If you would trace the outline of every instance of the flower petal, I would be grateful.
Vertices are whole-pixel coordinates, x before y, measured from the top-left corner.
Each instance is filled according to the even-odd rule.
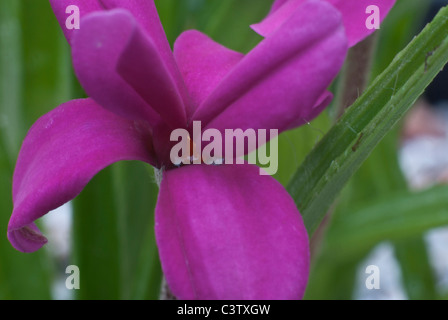
[[[189,103],[187,93],[181,77],[176,65],[167,39],[158,15],[154,0],[137,1],[121,0],[50,0],[51,5],[65,35],[69,43],[72,44],[72,39],[79,30],[74,29],[69,31],[66,26],[66,20],[70,17],[70,13],[66,13],[67,7],[75,5],[79,8],[81,21],[80,25],[80,29],[84,28],[83,18],[94,12],[102,12],[117,9],[123,9],[130,13],[136,21],[141,27],[144,34],[150,38],[158,53],[169,73],[174,80],[185,104]]]
[[[77,196],[96,173],[112,163],[123,160],[139,160],[152,163],[153,159],[151,152],[151,138],[147,124],[137,122],[124,119],[102,108],[90,99],[84,99],[67,102],[39,119],[30,130],[23,143],[17,162],[13,180],[13,195],[14,209],[8,227],[8,237],[14,247],[20,251],[31,252],[40,248],[47,241],[33,224],[33,221]]]
[[[167,122],[177,127],[186,123],[185,113],[182,100],[160,54],[151,39],[145,35],[133,17],[128,11],[121,9],[116,9],[111,11],[91,13],[83,21],[83,28],[73,36],[72,50],[73,60],[76,73],[87,94],[104,107],[122,116],[132,119],[145,119],[154,126],[159,118],[158,114]]]
[[[159,18],[157,10],[155,5],[154,0],[140,0],[136,1],[122,0],[102,0],[106,5],[108,9],[121,8],[128,10],[142,27],[146,34],[150,37],[160,56],[163,61],[164,66],[168,71],[175,84],[178,92],[181,96],[185,106],[189,106],[190,103],[188,94],[177,66],[169,43],[166,37],[165,32]]]
[[[116,70],[117,64],[132,35],[138,27],[130,14],[125,11],[115,10],[106,12],[96,12],[89,15],[83,20],[83,27],[72,37],[72,52],[74,68],[80,82],[87,94],[103,107],[121,116],[131,119],[145,119],[152,125],[158,122],[160,118],[156,112],[140,97],[130,85],[123,80]]]
[[[174,45],[174,55],[191,97],[193,101],[193,109],[189,111],[191,116],[197,108],[228,73],[245,55],[228,49],[217,43],[201,32],[194,30],[189,30],[181,34],[176,41]]]
[[[99,0],[49,0],[54,13],[68,42],[71,44],[71,39],[74,33],[76,33],[77,29],[68,29],[66,25],[67,19],[70,17],[71,13],[67,13],[67,9],[71,6],[77,6],[79,9],[80,18],[81,18],[92,12],[105,10],[104,8]]]
[[[281,185],[270,176],[260,176],[258,167],[251,165],[224,165],[218,166],[190,165],[165,172],[156,209],[156,236],[163,269],[167,282],[174,295],[180,299],[299,299],[303,296],[308,277],[309,265],[308,237],[300,214],[291,198]]]
[[[71,37],[76,30],[69,30],[66,26],[66,21],[70,14],[66,12],[68,6],[76,5],[79,9],[81,19],[90,13],[97,11],[102,11],[120,8],[125,9],[131,13],[153,40],[161,52],[167,55],[167,58],[172,59],[171,51],[162,26],[153,0],[139,0],[135,1],[123,0],[49,0],[56,17],[68,41],[71,42]]]
[[[322,111],[332,102],[333,98],[333,93],[329,91],[327,91],[323,93],[314,106],[306,119],[300,119],[302,118],[297,119],[290,124],[285,130],[290,130],[311,122],[314,118],[321,114]]]
[[[162,25],[160,21],[154,1],[155,0],[138,0],[134,1],[124,0],[101,0],[108,10],[121,8],[130,12],[137,22],[142,28],[146,34],[150,37],[162,58],[166,66],[173,77],[177,77],[179,74],[167,39]]]
[[[376,5],[380,9],[381,21],[385,18],[388,13],[395,3],[395,0],[325,0],[333,5],[342,13],[344,24],[346,30],[349,46],[353,46],[375,31],[374,29],[368,29],[365,23],[370,14],[366,14],[367,7],[371,5]],[[276,0],[268,16],[260,23],[251,26],[256,32],[263,36],[267,36],[281,26],[292,14],[295,10],[307,0]]]
[[[163,60],[154,43],[137,29],[132,34],[122,52],[117,64],[117,71],[122,78],[158,113],[165,122],[176,128],[182,127],[186,125],[186,115],[181,94],[176,88],[176,84],[165,65]]]
[[[343,16],[343,19],[350,47],[353,46],[374,32],[376,29],[368,29],[366,26],[366,21],[371,14],[366,12],[367,7],[374,5],[380,9],[380,20],[382,22],[394,5],[396,0],[329,0],[329,2],[336,6]]]
[[[313,107],[340,70],[347,52],[347,44],[339,12],[326,2],[312,1],[303,4],[303,10],[298,10],[275,32],[270,35],[242,59],[199,108],[194,116],[195,120],[203,120],[204,127],[222,130],[226,128],[278,129],[280,133],[293,122],[302,119],[305,123],[313,112]]]

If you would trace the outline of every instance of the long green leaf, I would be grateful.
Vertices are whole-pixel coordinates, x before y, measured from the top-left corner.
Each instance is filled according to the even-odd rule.
[[[310,272],[309,284],[307,287],[304,299],[309,300],[347,300],[352,298],[352,292],[355,286],[356,282],[357,269],[359,261],[364,258],[364,254],[359,256],[351,256],[347,259],[335,261],[330,258],[332,257],[322,256],[318,261],[319,263],[314,264]]]
[[[435,276],[431,267],[426,246],[426,243],[421,235],[417,235],[394,243],[395,255],[401,267],[403,287],[406,289],[407,295],[411,300],[432,300],[437,298],[437,292],[435,284]]]
[[[380,143],[349,181],[338,199],[334,210],[331,210],[331,218],[325,227],[325,231],[334,232],[336,227],[331,222],[351,212],[353,208],[370,204],[396,191],[406,191],[408,187],[398,162],[398,153],[397,146],[400,135],[400,129],[397,125]],[[396,54],[405,48],[422,26],[420,22],[425,15],[427,7],[430,3],[417,0],[407,0],[405,1],[398,1],[381,26],[378,44],[374,58],[373,79],[390,64]],[[358,275],[356,271],[363,259],[369,252],[371,248],[367,247],[364,251],[348,259],[337,262],[333,260],[333,252],[327,250],[321,251],[314,260],[307,290],[307,298],[324,296],[329,299],[353,298],[355,286],[353,285]],[[418,253],[419,259],[415,261],[421,266],[415,267],[424,270],[428,262],[424,253],[425,248],[419,247]],[[403,275],[413,275],[411,281],[418,282],[430,279],[425,272],[419,274],[406,272],[402,272]],[[415,248],[413,238],[409,243],[404,238],[400,243],[400,250],[412,252]],[[342,77],[338,83],[345,79],[345,86],[358,87],[359,83],[354,83],[352,78]],[[325,243],[327,239],[319,239],[318,235],[323,236],[322,230],[313,239],[313,247],[320,243]],[[406,259],[398,259],[400,267],[404,269],[408,267]],[[412,286],[405,286],[408,291],[407,297],[416,296],[410,292]],[[349,59],[346,63],[358,63]],[[341,101],[337,95],[334,100]],[[339,253],[345,248],[338,248]],[[428,282],[427,286],[434,285]]]
[[[151,177],[147,174],[148,165],[136,162],[125,162],[115,164],[99,173],[74,201],[74,263],[80,268],[81,280],[81,288],[77,292],[77,299],[156,299],[160,290],[161,272],[154,237],[154,218],[153,214],[158,190],[157,186]]]
[[[448,61],[448,7],[443,9],[431,23],[402,51],[395,58],[388,68],[379,76],[375,80],[366,91],[342,117],[313,150],[298,169],[288,188],[298,207],[302,212],[308,231],[313,233],[344,185],[369,155],[373,149],[413,104],[427,86]]]
[[[334,251],[333,259],[343,259],[349,256],[363,252],[381,241],[403,239],[421,234],[430,229],[441,226],[448,225],[448,186],[439,186],[417,193],[408,191],[368,204],[361,208],[352,211],[337,219],[333,222],[334,226],[328,231],[325,251]]]
[[[5,0],[0,5],[0,46],[1,50],[0,59],[0,129],[2,133],[2,138],[9,160],[13,163],[18,152],[23,131],[23,126],[21,110],[22,97],[23,93],[23,65],[21,60],[22,54],[22,36],[20,24],[21,18],[21,2],[12,0]]]
[[[12,174],[6,160],[6,153],[0,149],[0,225],[3,231],[0,240],[0,300],[9,299],[19,300],[26,299],[50,299],[50,275],[51,269],[46,252],[44,250],[30,254],[25,254],[14,249],[8,241],[6,237],[6,229],[10,215],[12,211],[11,190],[11,180]]]
[[[24,254],[13,249],[6,237],[6,230],[9,218],[12,211],[12,183],[13,167],[24,131],[23,109],[22,104],[25,93],[23,77],[26,64],[23,58],[23,43],[27,38],[21,27],[23,6],[21,1],[13,0],[5,0],[0,2],[0,46],[1,50],[0,61],[0,214],[0,224],[2,231],[0,241],[0,300],[7,299],[49,299],[51,295],[50,289],[51,283],[50,273],[52,267],[44,250],[31,254]]]
[[[148,174],[149,165],[137,162],[128,162],[113,165],[115,202],[118,209],[118,223],[119,247],[121,282],[121,298],[126,299],[134,298],[139,299],[157,299],[160,290],[161,272],[154,232],[154,210],[157,198],[158,188],[152,176]]]
[[[118,233],[118,215],[117,208],[114,202],[115,196],[113,188],[113,175],[110,167],[96,176],[76,199],[73,203],[73,228],[74,256],[72,264],[78,265],[80,272],[80,289],[75,291],[78,299],[119,299],[121,287],[119,246],[120,240]]]
[[[23,47],[23,62],[26,67],[24,70],[24,84],[23,107],[25,112],[27,129],[40,117],[73,97],[72,84],[72,69],[70,57],[69,46],[63,34],[51,9],[49,1],[26,1],[22,0],[25,4],[23,8],[22,28],[24,36]]]

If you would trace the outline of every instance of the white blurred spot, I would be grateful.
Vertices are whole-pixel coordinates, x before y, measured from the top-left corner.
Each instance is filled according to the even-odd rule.
[[[393,247],[388,243],[385,242],[378,245],[369,255],[365,260],[361,262],[358,268],[354,295],[356,300],[406,300],[407,296],[401,283],[401,270],[395,258]],[[366,268],[372,265],[377,266],[380,271],[380,289],[373,290],[366,288],[366,278],[370,275],[366,273]]]
[[[71,204],[68,203],[57,209],[52,211],[43,217],[42,221],[45,227],[44,235],[46,236],[48,240],[47,247],[49,251],[59,259],[65,259],[70,255],[71,241],[72,210]]]
[[[429,259],[434,271],[437,280],[436,287],[438,290],[438,292],[448,292],[448,227],[444,227],[435,229],[427,233],[425,239],[428,245],[428,251]]]

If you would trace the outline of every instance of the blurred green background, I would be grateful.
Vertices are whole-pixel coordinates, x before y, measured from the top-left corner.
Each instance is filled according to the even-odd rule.
[[[69,48],[46,0],[1,0],[0,8],[0,227],[5,231],[0,239],[0,299],[48,299],[61,298],[54,284],[65,279],[65,266],[73,264],[78,265],[81,272],[81,289],[66,297],[82,299],[158,299],[161,275],[153,233],[153,211],[158,191],[149,166],[132,162],[115,164],[98,175],[72,204],[73,213],[72,250],[68,258],[55,255],[50,245],[36,253],[26,254],[15,251],[6,239],[6,228],[12,210],[11,185],[13,170],[21,143],[28,129],[39,117],[67,100],[85,97],[72,71]],[[342,192],[323,228],[313,237],[313,260],[312,271],[306,299],[352,299],[360,263],[378,243],[388,239],[393,244],[397,260],[402,272],[401,280],[408,299],[441,299],[447,294],[438,290],[423,234],[432,228],[446,224],[448,215],[447,202],[443,196],[448,189],[441,187],[416,193],[411,193],[400,170],[397,159],[400,128],[396,128],[376,149]],[[182,31],[191,28],[202,30],[217,41],[237,51],[247,52],[261,40],[248,26],[263,19],[270,7],[272,0],[155,0],[168,38],[171,44]],[[397,4],[381,28],[371,78],[379,74],[418,31],[429,2],[417,0],[398,0]],[[279,171],[275,177],[286,186],[304,157],[330,127],[333,121],[331,108],[310,124],[282,135],[279,140]],[[425,212],[430,207],[444,217],[428,221],[423,219]],[[432,205],[421,206],[426,201]]]

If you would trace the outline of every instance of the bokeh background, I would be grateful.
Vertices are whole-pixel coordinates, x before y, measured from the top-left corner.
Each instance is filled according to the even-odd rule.
[[[150,166],[133,162],[115,164],[95,177],[78,198],[58,212],[52,212],[39,223],[49,240],[49,244],[37,253],[26,254],[15,251],[6,239],[6,228],[12,210],[11,187],[13,170],[21,143],[31,125],[41,116],[65,101],[85,96],[73,73],[69,49],[47,0],[1,0],[0,5],[0,227],[4,236],[0,238],[0,299],[157,299],[162,275],[153,233],[153,213],[158,191]],[[445,228],[448,222],[448,189],[444,184],[448,177],[448,123],[444,105],[444,80],[440,78],[437,85],[442,94],[421,99],[405,120],[386,137],[347,185],[312,240],[312,271],[305,299],[440,299],[448,297],[448,263],[444,249],[448,244]],[[182,31],[193,28],[201,30],[217,41],[237,51],[247,52],[262,39],[248,27],[263,18],[269,10],[272,0],[155,0],[168,38],[171,44]],[[372,64],[371,79],[380,73],[419,31],[432,14],[432,5],[441,6],[447,1],[399,0],[375,37],[377,44]],[[320,117],[308,125],[281,135],[279,139],[279,170],[275,177],[286,186],[305,156],[336,120],[331,106]],[[65,268],[69,265],[79,265],[81,276],[81,289],[72,291],[65,289]],[[381,273],[381,290],[366,290],[366,267],[371,264],[379,266]],[[333,85],[333,92],[338,93],[337,79]]]

